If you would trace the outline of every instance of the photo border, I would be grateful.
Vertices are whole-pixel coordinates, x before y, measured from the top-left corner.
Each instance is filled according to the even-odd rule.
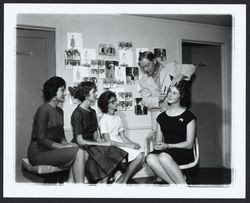
[[[233,67],[235,67],[235,64],[239,64],[243,66],[243,68],[246,67],[244,63],[242,65],[242,61],[246,62],[246,57],[244,53],[241,52],[239,53],[236,51],[235,51],[236,53],[234,53],[242,56],[237,56],[241,58],[240,59],[239,61],[234,61],[232,67],[232,78],[233,76],[233,71],[234,73]],[[242,74],[245,79],[244,72],[245,74],[244,70],[243,73],[238,73],[237,74],[237,78],[240,79],[242,78]],[[233,89],[237,90],[237,88],[241,88],[241,90],[245,90],[245,87],[239,86],[237,85],[234,89],[232,85],[232,91],[233,93]],[[240,32],[242,32],[243,30],[243,34],[244,36],[244,18],[242,24],[242,26],[240,30],[236,30]],[[4,122],[14,122],[9,118],[4,116]],[[4,142],[4,146],[6,150],[7,147],[11,147],[11,143],[8,143]],[[6,73],[4,73],[4,84],[5,88],[6,88],[6,77]],[[245,50],[244,45],[243,46],[241,42],[238,42],[242,45],[240,45],[241,50]],[[14,110],[8,107],[7,110],[8,108],[11,111],[7,113],[9,114],[13,113]],[[6,192],[4,187],[6,186],[6,182],[4,182],[3,191],[4,192]],[[5,156],[4,155],[4,160],[6,160],[7,156],[6,158],[6,153],[4,150],[5,153],[3,153]],[[119,186],[118,189],[124,189],[124,186]],[[6,105],[6,98],[2,97],[4,98],[4,102]],[[236,50],[237,48],[236,41],[234,45],[236,46],[235,48]],[[4,65],[4,66],[1,67],[6,67],[6,59]],[[244,114],[242,115],[245,115],[242,109],[241,110],[240,112]],[[11,85],[6,89],[3,90],[9,90],[8,88],[10,88]],[[6,50],[4,50],[4,54],[6,54]],[[84,190],[84,188],[80,188],[82,189],[78,191]],[[245,98],[245,95],[243,95],[243,98]],[[71,189],[72,186],[71,185],[69,189]],[[10,65],[12,64],[8,64],[8,62],[7,61],[7,64]],[[96,195],[94,192],[93,195]],[[13,196],[8,196],[11,197],[15,197]],[[138,198],[136,197],[131,197],[134,198]],[[217,198],[215,197],[210,197],[213,198]],[[232,99],[232,103],[234,102]],[[102,191],[103,189],[101,185]],[[242,38],[238,39],[241,40]],[[13,99],[15,97],[14,95]],[[5,166],[2,167],[5,168]],[[185,190],[184,187],[183,190]],[[242,103],[245,104],[244,102]],[[50,189],[52,188],[51,186]],[[240,20],[242,20],[241,18]],[[236,34],[235,32],[234,34]],[[8,76],[10,76],[9,74]],[[244,106],[246,105],[242,105]],[[76,189],[75,187],[74,189]],[[199,192],[198,190],[197,192]],[[105,196],[104,198],[106,198]],[[218,198],[220,198],[219,196]],[[232,198],[234,198],[233,196]],[[235,38],[235,35],[234,36]],[[237,63],[238,62],[240,63]],[[235,71],[236,73],[236,70]],[[243,81],[244,83],[244,80]],[[13,92],[12,93],[13,95]],[[242,94],[241,95],[242,97]],[[233,133],[232,134],[233,136]],[[11,156],[11,153],[10,154]],[[171,190],[170,191],[171,193]]]

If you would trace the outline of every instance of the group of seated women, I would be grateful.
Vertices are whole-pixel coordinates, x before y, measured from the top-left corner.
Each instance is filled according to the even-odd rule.
[[[144,162],[151,168],[155,175],[170,184],[187,184],[178,165],[179,164],[184,164],[193,160],[192,146],[195,134],[196,118],[188,109],[184,99],[190,94],[190,86],[188,82],[183,80],[170,88],[167,99],[169,104],[169,108],[157,117],[158,129],[153,151],[145,156],[144,152],[141,148],[140,144],[132,141],[125,135],[121,118],[114,113],[117,111],[117,102],[116,93],[109,91],[103,92],[97,100],[97,87],[93,82],[85,81],[74,87],[69,87],[69,91],[72,96],[79,101],[79,105],[76,107],[71,116],[71,123],[73,131],[73,139],[69,142],[65,139],[63,110],[57,105],[65,100],[66,82],[60,77],[52,77],[44,83],[43,90],[43,95],[46,102],[39,107],[35,114],[34,119],[31,140],[28,150],[28,156],[29,160],[32,165],[50,165],[62,168],[69,168],[68,183],[107,183],[113,177],[115,183],[127,183],[141,168]],[[96,101],[103,114],[98,124],[96,112],[91,106]]]

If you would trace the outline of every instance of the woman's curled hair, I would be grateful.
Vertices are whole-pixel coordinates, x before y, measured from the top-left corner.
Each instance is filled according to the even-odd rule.
[[[90,92],[90,90],[94,88],[94,89],[98,89],[97,88],[94,82],[88,81],[82,81],[84,82],[80,82],[78,86],[70,87],[68,87],[68,89],[70,93],[70,95],[74,97],[76,99],[80,100],[82,103],[86,98],[86,96],[88,96]]]
[[[116,94],[114,92],[110,91],[105,91],[107,92],[102,93],[98,99],[98,106],[102,112],[102,113],[106,113],[108,112],[108,108],[109,102],[112,97],[116,98]]]
[[[178,90],[180,94],[180,105],[183,107],[185,107],[189,109],[191,106],[191,88],[192,82],[190,82],[192,81],[182,80],[176,85],[175,86]]]
[[[45,82],[43,86],[43,91],[42,89],[44,98],[48,103],[55,95],[56,97],[57,92],[60,87],[64,87],[64,88],[66,87],[66,83],[64,79],[60,77],[55,76],[53,77],[52,77]]]

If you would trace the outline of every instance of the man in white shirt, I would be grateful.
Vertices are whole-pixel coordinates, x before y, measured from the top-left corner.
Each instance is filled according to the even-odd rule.
[[[147,107],[151,113],[152,129],[156,130],[156,118],[160,112],[164,111],[168,106],[166,99],[169,87],[176,84],[183,79],[186,80],[190,80],[192,75],[195,71],[195,66],[192,64],[180,64],[176,62],[169,62],[165,64],[158,61],[153,53],[149,51],[146,51],[141,53],[138,60],[139,62],[138,64],[144,74],[142,78],[139,80],[140,90],[142,97],[142,104]]]

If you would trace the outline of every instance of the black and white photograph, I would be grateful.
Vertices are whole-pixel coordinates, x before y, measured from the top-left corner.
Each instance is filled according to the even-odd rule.
[[[4,5],[4,74],[3,191],[3,197],[8,198],[24,197],[33,198],[120,198],[167,199],[211,199],[242,199],[246,198],[246,62],[246,4],[208,4],[201,6],[197,4],[92,4],[8,4]],[[108,125],[99,129],[100,121],[105,116],[110,116]],[[126,145],[118,139],[114,141],[109,138],[123,136],[127,136]],[[139,54],[132,47],[142,47]]]
[[[154,53],[157,59],[162,62],[165,62],[167,58],[166,51],[166,49],[162,48],[154,48]]]
[[[115,72],[116,66],[117,68],[119,64],[118,61],[113,61],[107,60],[105,61],[106,73],[106,78],[112,79],[115,80]]]
[[[100,43],[98,47],[99,53],[99,55],[109,56],[113,56],[111,57],[115,56],[116,52],[116,51],[113,44],[110,44]]]
[[[135,84],[136,82],[137,80],[138,82],[139,76],[139,71],[138,67],[126,67],[126,84]]]
[[[136,116],[137,115],[147,115],[148,112],[147,107],[142,104],[142,98],[135,98],[135,104],[134,108]]]

